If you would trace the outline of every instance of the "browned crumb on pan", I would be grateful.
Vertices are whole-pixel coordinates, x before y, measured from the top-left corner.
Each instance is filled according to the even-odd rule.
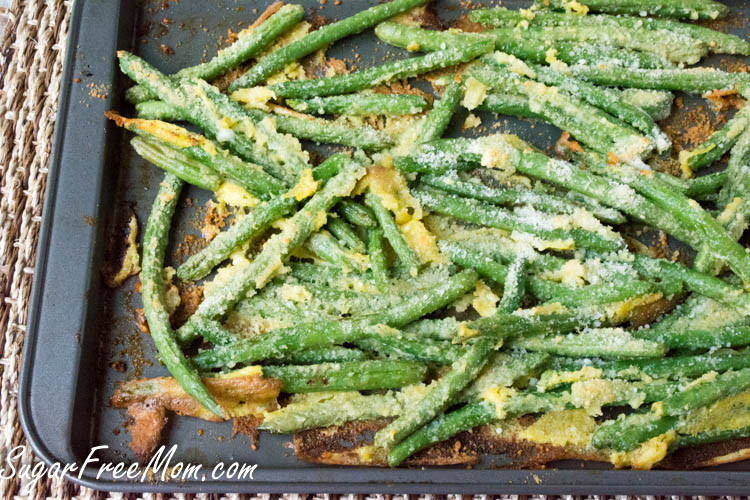
[[[206,247],[208,243],[205,239],[196,237],[194,234],[189,234],[184,237],[182,241],[178,243],[174,253],[174,258],[177,262],[181,263],[188,259],[192,255]]]
[[[483,26],[470,20],[468,15],[462,15],[456,19],[453,23],[451,27],[458,29],[465,32],[478,33],[484,31]]]
[[[150,334],[150,330],[146,318],[145,313],[143,308],[138,308],[134,311],[136,311],[136,320],[138,328],[141,332],[146,334]]]
[[[694,109],[690,109],[684,105],[683,97],[677,97],[675,100],[674,111],[668,118],[660,123],[662,129],[669,137],[673,145],[673,153],[675,154],[684,149],[689,149],[703,143],[725,120],[725,116],[719,116],[715,124],[712,122],[704,106],[699,106]]]
[[[258,428],[263,421],[263,418],[255,415],[247,415],[249,416],[239,417],[233,419],[233,428],[232,435],[235,436],[239,433],[250,437],[251,441],[251,446],[253,450],[258,450],[259,434],[259,430]]]
[[[153,404],[148,402],[131,405],[128,409],[128,415],[134,420],[127,427],[131,434],[131,440],[129,444],[138,459],[145,462],[157,447],[161,439],[161,433],[167,422],[166,411],[164,407],[158,404]]]
[[[210,200],[205,203],[206,210],[203,219],[203,225],[201,228],[201,233],[207,241],[211,241],[215,236],[219,234],[221,230],[226,224],[225,219],[229,214],[229,213],[225,206]]]
[[[166,55],[174,55],[175,51],[172,47],[165,44],[161,44],[160,46],[160,50]]]
[[[170,319],[173,328],[177,328],[186,322],[189,317],[196,311],[202,300],[203,296],[203,286],[188,282],[178,281],[177,286],[180,297],[180,303]]]
[[[683,173],[678,160],[676,158],[668,157],[658,156],[649,161],[649,165],[657,171],[670,174],[677,177],[681,177]]]

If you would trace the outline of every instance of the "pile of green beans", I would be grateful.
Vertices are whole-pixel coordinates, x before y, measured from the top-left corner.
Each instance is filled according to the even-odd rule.
[[[538,0],[532,9],[481,8],[467,14],[473,31],[425,29],[416,22],[427,0],[391,0],[309,31],[301,5],[276,5],[214,57],[168,76],[133,53],[118,51],[119,68],[137,84],[125,93],[138,118],[107,112],[110,121],[132,133],[132,149],[165,175],[154,199],[142,242],[141,281],[144,314],[158,355],[173,381],[149,385],[154,404],[180,408],[192,397],[197,415],[213,420],[237,416],[235,402],[271,432],[291,433],[383,418],[378,431],[352,443],[346,460],[397,467],[420,451],[486,424],[513,443],[562,446],[537,427],[580,419],[586,425],[571,431],[576,453],[636,468],[651,468],[675,449],[750,436],[750,254],[742,241],[750,221],[750,107],[742,107],[702,143],[673,154],[672,139],[659,123],[670,115],[676,92],[750,95],[748,74],[691,66],[709,54],[750,55],[747,39],[686,21],[726,18],[730,11],[716,0]],[[415,55],[342,71],[337,63],[312,76],[305,56],[325,62],[328,46],[371,28],[379,40]],[[213,195],[203,236],[182,262],[168,260],[170,227],[185,184]],[[486,132],[503,125],[504,115],[549,124],[563,132],[552,153],[508,133]],[[186,283],[203,294],[187,319],[175,313]],[[259,380],[284,397],[261,406],[247,405]],[[237,402],[213,382],[237,377]],[[658,169],[668,154],[681,168],[681,177]],[[429,80],[435,96],[406,79]],[[457,137],[450,125],[461,120],[467,133]],[[685,244],[676,253],[667,236]],[[727,153],[727,169],[714,168]],[[183,391],[166,392],[175,381]]]

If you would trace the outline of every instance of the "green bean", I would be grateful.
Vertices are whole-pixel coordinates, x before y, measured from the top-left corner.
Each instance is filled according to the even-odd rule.
[[[393,359],[415,361],[445,365],[449,365],[457,360],[463,354],[463,349],[456,345],[443,341],[424,338],[418,338],[400,334],[361,338],[354,342],[357,347],[363,350],[376,353],[378,357]]]
[[[460,394],[459,401],[471,401],[480,399],[486,390],[498,387],[511,387],[515,382],[537,374],[544,366],[551,356],[544,353],[532,352],[525,352],[521,354],[504,352],[495,352],[479,376]]]
[[[151,335],[160,358],[170,373],[185,391],[207,409],[222,419],[226,418],[226,413],[218,404],[213,396],[204,385],[199,375],[179,347],[170,324],[168,312],[165,305],[162,270],[171,220],[177,205],[183,181],[170,174],[166,174],[156,197],[149,216],[143,242],[143,255],[141,277],[144,311]]]
[[[679,160],[682,169],[688,174],[710,165],[717,161],[736,144],[739,138],[748,125],[750,116],[750,108],[743,107],[722,128],[716,131],[705,141],[700,145],[690,150],[682,150],[679,154]]]
[[[404,334],[413,337],[421,337],[436,340],[453,340],[458,329],[460,322],[451,316],[439,319],[423,319],[415,322],[408,325],[402,330]]]
[[[214,142],[201,135],[193,133],[181,127],[156,120],[128,119],[112,113],[106,113],[109,118],[115,120],[117,124],[147,139],[154,139],[166,144],[172,149],[202,163],[222,177],[221,181],[228,180],[237,184],[251,194],[263,198],[267,198],[272,195],[280,193],[284,189],[284,184],[264,171],[260,166],[248,163],[233,155]]]
[[[257,206],[247,215],[241,218],[226,230],[218,234],[209,244],[178,267],[177,276],[183,281],[199,279],[209,274],[214,267],[226,259],[241,245],[264,232],[272,223],[293,210],[297,204],[295,197],[279,196],[267,202],[264,202]]]
[[[656,292],[657,288],[650,283],[638,280],[628,276],[616,276],[606,282],[577,287],[571,287],[550,281],[534,278],[529,278],[529,289],[538,299],[549,302],[557,302],[568,307],[591,305],[608,304],[622,301]]]
[[[494,189],[480,183],[462,181],[455,173],[449,173],[442,176],[428,175],[421,176],[420,180],[426,185],[437,188],[450,193],[488,202],[499,205],[529,205],[539,210],[552,213],[572,214],[584,209],[582,205],[560,196],[527,189],[514,189],[510,188]],[[617,211],[606,207],[594,206],[589,208],[593,215],[605,222],[616,224],[624,223],[626,219]]]
[[[711,0],[622,0],[615,2],[604,0],[584,0],[579,3],[592,11],[610,14],[624,14],[638,16],[650,15],[660,17],[669,17],[692,20],[701,19],[715,19],[726,17],[729,13],[729,8],[718,2]],[[558,10],[566,9],[566,0],[536,0],[536,6],[547,7]]]
[[[750,437],[750,427],[742,427],[742,428],[726,430],[715,430],[702,432],[694,436],[690,435],[679,435],[675,447],[680,448],[696,446],[718,442]]]
[[[536,224],[524,220],[502,209],[472,200],[463,198],[428,187],[421,186],[412,192],[424,207],[441,214],[448,215],[473,223],[510,231],[518,231],[535,235],[547,241],[554,241],[567,242],[577,248],[598,249],[602,251],[615,251],[623,246],[618,240],[605,237],[593,232],[576,228],[568,230],[547,228],[544,224]]]
[[[564,356],[593,357],[608,359],[655,358],[665,355],[666,350],[663,345],[653,341],[636,338],[626,331],[619,328],[606,328],[602,329],[589,329],[577,334],[559,335],[552,335],[524,336],[514,339],[511,344],[513,347]]]
[[[734,371],[730,370],[719,374],[714,377],[708,377],[704,380],[699,379],[694,383],[666,399],[660,403],[657,412],[662,415],[677,416],[686,415],[698,408],[706,406],[726,397],[733,396],[748,389],[750,385],[750,368]]]
[[[660,417],[650,413],[645,414],[619,415],[617,419],[603,424],[596,429],[591,438],[591,443],[596,449],[608,448],[617,451],[630,451],[652,438],[663,434],[673,429],[677,422],[677,417]]]
[[[587,102],[609,113],[627,123],[646,135],[656,143],[657,151],[662,152],[668,150],[671,145],[669,138],[659,128],[646,112],[624,101],[617,93],[600,88],[586,82],[569,77],[550,68],[536,65],[533,69],[538,80],[548,85],[555,86],[572,96],[578,96]]]
[[[346,276],[350,276],[355,279],[363,280],[367,278],[367,274],[354,271],[345,274],[342,269],[338,267],[323,263],[289,262],[289,266],[291,270],[290,276],[303,282],[328,285],[332,282],[334,282]]]
[[[672,349],[708,349],[747,346],[750,342],[750,327],[743,325],[732,325],[708,330],[687,330],[669,331],[646,337],[662,343]],[[639,332],[635,332],[637,336]]]
[[[531,110],[540,115],[547,121],[570,133],[578,140],[604,155],[612,152],[618,157],[630,160],[635,156],[644,156],[652,151],[655,144],[630,127],[600,109],[572,96],[557,92],[554,87],[550,87],[515,73],[498,62],[495,56],[481,58],[484,64],[472,66],[470,73],[478,80],[494,89],[523,95],[529,98]]]
[[[471,12],[469,16],[471,20],[487,26],[498,27],[515,27],[524,20],[533,26],[583,26],[614,30],[618,29],[664,31],[675,33],[704,42],[713,53],[721,53],[750,55],[750,43],[740,37],[690,23],[683,23],[672,20],[630,16],[592,15],[578,16],[546,11],[536,11],[532,19],[527,19],[518,11],[499,7],[490,9],[478,9]]]
[[[417,135],[417,142],[421,143],[440,138],[447,128],[464,93],[464,87],[462,83],[456,80],[456,75],[451,78],[449,74],[450,80],[446,86],[439,100],[434,103],[432,109],[424,118],[419,127],[419,131]]]
[[[426,367],[418,363],[403,361],[368,360],[336,363],[328,363],[309,365],[263,366],[263,377],[279,379],[283,382],[282,392],[295,393],[335,391],[370,390],[393,389],[422,381],[426,374]]]
[[[281,232],[272,236],[265,244],[262,250],[250,264],[238,270],[219,292],[204,298],[194,314],[211,319],[222,316],[235,304],[249,293],[264,286],[271,277],[283,264],[283,260],[294,250],[305,242],[315,228],[315,221],[329,210],[339,198],[349,194],[365,171],[358,164],[351,162],[345,166],[339,174],[326,183],[326,185],[311,198],[304,207],[288,220]],[[190,320],[178,330],[178,337],[183,343],[192,341],[195,337]]]
[[[401,262],[401,265],[411,273],[415,274],[420,265],[420,259],[413,250],[409,247],[389,211],[383,206],[381,201],[375,193],[368,192],[365,197],[365,204],[372,210],[379,225],[382,229],[385,237],[388,241]]]
[[[750,300],[746,293],[718,278],[686,267],[680,264],[663,259],[647,257],[639,254],[635,254],[632,263],[641,275],[653,279],[664,278],[681,281],[688,290],[723,303],[734,306],[742,310],[750,310]]]
[[[618,91],[623,99],[630,104],[639,107],[650,115],[653,120],[662,120],[667,118],[671,113],[674,96],[671,92],[645,89],[628,89]],[[616,91],[616,89],[609,89]]]
[[[727,169],[719,174],[709,174],[715,176],[724,175],[721,189],[718,194],[717,205],[725,207],[724,212],[716,218],[726,229],[732,239],[739,240],[747,228],[750,217],[750,201],[747,194],[750,189],[750,173],[748,173],[747,162],[750,157],[750,131],[745,129],[732,149]],[[717,275],[723,267],[723,262],[715,258],[712,254],[712,247],[704,242],[694,261],[694,266],[697,270]]]
[[[418,403],[405,409],[402,415],[382,429],[375,435],[374,444],[388,451],[415,431],[432,420],[436,416],[444,411],[454,399],[479,373],[486,363],[489,356],[494,350],[496,342],[493,338],[478,338],[457,361],[453,363],[449,372],[439,379],[426,395]]]
[[[277,96],[288,98],[306,98],[320,96],[329,96],[356,92],[389,82],[393,80],[406,78],[470,61],[493,50],[493,44],[489,41],[464,46],[459,48],[433,52],[423,56],[393,61],[368,69],[347,74],[308,80],[290,81],[269,86]]]
[[[710,379],[698,380],[681,391],[677,392],[654,406],[655,410],[647,414],[631,416],[620,416],[617,420],[601,426],[592,436],[592,444],[598,448],[609,447],[618,451],[628,451],[651,438],[674,429],[678,423],[677,417],[686,415],[699,408],[704,407],[724,398],[735,395],[747,389],[750,385],[750,368],[742,370],[724,372]]]
[[[639,52],[607,45],[565,42],[552,42],[535,38],[495,36],[492,32],[478,33],[468,33],[453,31],[439,31],[429,30],[410,25],[388,21],[378,25],[375,30],[376,36],[387,43],[410,50],[433,51],[459,47],[463,45],[489,39],[494,41],[496,50],[508,53],[525,60],[541,64],[545,63],[553,52],[556,59],[569,64],[599,64],[606,63],[619,64],[627,67],[660,68],[674,66],[667,59],[647,52]]]
[[[320,348],[313,348],[302,351],[298,351],[290,353],[283,357],[263,361],[279,364],[287,363],[298,365],[315,365],[323,363],[335,363],[355,361],[362,361],[367,359],[367,354],[361,350],[339,346],[328,346]]]
[[[307,99],[287,99],[286,104],[296,111],[317,114],[353,115],[357,116],[376,115],[406,115],[419,113],[427,107],[427,101],[421,96],[406,94],[351,94],[347,95],[336,95],[325,97],[315,97]]]
[[[657,359],[647,359],[620,361],[606,361],[594,359],[555,358],[550,366],[557,369],[573,371],[585,366],[591,366],[603,370],[603,376],[609,378],[632,378],[639,379],[644,376],[654,378],[677,379],[699,377],[704,374],[711,371],[723,372],[729,370],[738,370],[750,368],[750,355],[742,351],[723,350],[707,354],[674,356]]]
[[[398,396],[403,393],[389,393],[364,395],[355,392],[305,393],[293,396],[291,402],[283,408],[265,414],[261,429],[277,433],[287,433],[299,431],[306,429],[340,425],[353,420],[368,420],[378,418],[396,417],[401,411],[403,407]]]
[[[508,42],[516,46],[519,38],[535,41],[539,44],[564,42],[608,45],[632,51],[641,51],[649,53],[668,62],[659,66],[675,67],[673,65],[696,64],[708,51],[707,44],[689,36],[664,29],[652,30],[636,27],[625,29],[616,27],[587,25],[583,23],[553,26],[530,26],[520,31],[513,28],[496,28],[487,32],[496,37],[496,46]],[[623,65],[614,65],[624,70]]]
[[[203,337],[215,345],[226,345],[242,340],[240,336],[224,327],[221,323],[217,321],[199,317],[196,317],[193,322],[193,325],[196,331]]]
[[[480,140],[456,139],[434,141],[421,146],[413,156],[394,158],[394,165],[401,170],[435,174],[458,168],[463,169],[474,168],[480,165],[484,148],[498,149],[503,152],[517,147],[521,155],[513,165],[519,172],[583,194],[657,228],[661,229],[683,241],[698,241],[699,237],[698,232],[677,220],[674,214],[663,209],[630,188],[612,180],[573,166],[566,162],[549,158],[527,146],[515,136],[494,135],[485,137]]]
[[[378,150],[394,145],[394,139],[388,134],[365,125],[355,128],[334,121],[326,120],[307,115],[302,116],[291,114],[279,107],[275,107],[275,113],[269,113],[255,108],[245,108],[245,112],[256,120],[271,119],[279,132],[310,140],[318,143],[335,144],[361,148],[365,150]],[[170,121],[190,121],[182,111],[161,101],[146,101],[135,106],[140,118]]]
[[[460,432],[472,429],[478,426],[492,423],[498,421],[498,411],[494,404],[485,400],[471,401],[473,399],[480,398],[486,389],[511,386],[515,380],[529,375],[546,359],[546,355],[531,353],[521,358],[517,357],[510,357],[504,353],[497,353],[494,360],[485,367],[485,372],[466,389],[462,395],[468,398],[471,402],[459,409],[440,415],[420,429],[415,432],[393,448],[388,455],[388,464],[394,467],[418,451],[450,438]],[[524,358],[529,358],[532,362],[524,362]]]
[[[505,312],[512,313],[521,307],[521,303],[525,294],[527,277],[526,276],[527,258],[520,256],[509,266],[504,283],[503,294],[502,298],[497,309]]]
[[[150,100],[146,101],[138,102],[135,106],[138,118],[148,120],[155,120],[171,122],[189,121],[186,114],[183,109],[171,105],[159,100]]]
[[[343,248],[338,242],[328,231],[320,230],[310,236],[304,245],[305,248],[321,259],[345,269],[354,269],[365,270],[368,264],[366,258],[361,254],[354,253]]]
[[[194,124],[222,143],[226,143],[230,150],[242,158],[260,165],[279,178],[291,184],[307,165],[306,156],[296,138],[277,133],[272,121],[253,119],[238,104],[233,102],[216,88],[201,80],[181,80],[177,82],[162,74],[155,68],[136,56],[125,51],[117,51],[121,70],[137,82],[144,85],[166,103],[176,107]],[[227,127],[227,123],[233,123],[232,128]]]
[[[690,179],[685,195],[691,198],[698,199],[708,194],[715,193],[727,183],[728,175],[727,170],[713,173]]]
[[[741,135],[736,144],[732,150],[728,166],[725,172],[726,178],[719,195],[718,202],[720,206],[725,206],[731,203],[735,198],[739,198],[746,204],[750,187],[750,169],[747,165],[750,158],[750,132],[746,129]],[[750,214],[745,211],[740,210],[742,217],[747,219]],[[742,234],[746,226],[737,232],[737,240]]]
[[[133,137],[130,142],[134,150],[142,157],[150,163],[192,185],[211,191],[217,191],[223,182],[222,178],[214,171],[207,166],[174,149],[173,149],[157,140],[139,137]]]
[[[367,125],[360,125],[355,128],[335,121],[311,117],[302,117],[285,114],[278,110],[273,114],[265,114],[265,116],[272,117],[279,131],[319,143],[330,144],[338,144],[370,151],[375,151],[384,149],[395,144],[395,140],[389,133],[375,129]],[[261,116],[256,110],[247,110],[251,114]]]
[[[374,227],[368,229],[368,250],[370,266],[377,288],[381,291],[385,291],[388,283],[388,273],[387,264],[383,248],[383,244],[384,234],[382,229]]]
[[[352,225],[368,228],[373,228],[377,226],[377,222],[371,210],[364,206],[352,200],[346,199],[339,202],[336,207],[338,213]]]
[[[295,25],[302,20],[305,11],[301,5],[288,4],[283,6],[260,25],[240,31],[236,41],[224,49],[219,51],[215,57],[204,63],[182,69],[173,76],[177,79],[186,78],[199,78],[210,81],[258,54]],[[126,91],[126,99],[132,103],[140,103],[154,98],[154,94],[149,91],[145,86],[136,86]]]
[[[687,227],[693,226],[698,233],[698,239],[686,243],[692,245],[699,250],[701,243],[710,246],[712,255],[716,258],[726,262],[735,273],[742,278],[746,285],[750,287],[750,257],[742,246],[734,240],[720,224],[710,215],[705,212],[698,204],[681,194],[676,192],[664,183],[650,176],[643,175],[634,169],[626,167],[612,166],[605,167],[602,164],[601,168],[653,201],[663,209],[671,213]],[[591,162],[587,162],[588,168],[598,168]]]
[[[344,246],[356,252],[361,253],[365,252],[366,248],[364,243],[354,230],[350,227],[348,223],[339,218],[331,218],[326,225],[326,227],[330,233],[334,235]]]
[[[750,76],[743,73],[730,73],[711,68],[665,69],[629,69],[612,66],[574,66],[570,68],[571,75],[598,85],[630,87],[634,88],[679,91],[690,93],[704,93],[724,89],[731,89],[743,84],[750,82]]]
[[[357,319],[337,321],[320,321],[271,331],[257,339],[250,339],[225,346],[219,346],[199,354],[192,360],[203,370],[241,363],[249,363],[264,359],[283,356],[290,352],[311,348],[351,342],[370,335],[380,335],[384,329],[376,325],[383,324],[398,328],[443,307],[457,299],[474,287],[477,277],[474,271],[463,271],[430,289],[412,293],[401,303],[384,311]]]
[[[390,466],[396,467],[411,455],[436,443],[444,441],[463,431],[469,430],[475,427],[491,423],[497,421],[497,414],[493,404],[485,401],[480,401],[468,404],[457,410],[440,415],[420,429],[410,435],[390,450],[388,454],[388,462]]]
[[[344,19],[324,26],[266,56],[258,63],[232,83],[230,87],[231,92],[239,88],[254,87],[289,64],[298,60],[309,54],[326,47],[340,39],[360,32],[384,20],[423,4],[427,0],[393,0],[393,1],[375,6]]]
[[[492,92],[486,96],[484,100],[477,108],[482,111],[489,111],[494,113],[526,118],[532,118],[543,119],[542,115],[536,113],[532,111],[529,99],[525,96],[506,93]]]

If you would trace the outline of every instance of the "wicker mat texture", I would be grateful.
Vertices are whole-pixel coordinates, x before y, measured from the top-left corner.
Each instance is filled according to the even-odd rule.
[[[18,373],[27,317],[27,307],[31,284],[51,146],[72,0],[11,0],[9,10],[0,9],[0,171],[2,176],[0,194],[0,347],[2,354],[0,360],[0,468],[7,468],[6,458],[9,451],[25,442],[16,411]],[[61,480],[39,481],[30,493],[25,491],[25,481],[14,479],[0,479],[0,499],[90,498],[167,499],[169,495],[127,495],[92,491]],[[439,496],[391,495],[258,495],[176,495],[178,499],[277,500],[458,500],[488,500],[499,498],[510,500],[543,500],[555,498],[535,496],[474,497],[453,495]],[[17,471],[21,465],[33,465],[36,459],[28,452],[12,462]],[[608,497],[558,497],[572,500],[582,498],[604,500]],[[652,499],[676,500],[681,497],[642,497]],[[738,500],[746,497],[723,497]],[[615,497],[623,500],[637,497]]]

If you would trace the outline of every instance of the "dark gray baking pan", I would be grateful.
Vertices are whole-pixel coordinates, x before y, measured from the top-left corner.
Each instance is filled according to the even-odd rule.
[[[164,375],[149,337],[138,330],[134,310],[140,306],[140,295],[134,292],[135,278],[113,292],[103,284],[100,273],[108,232],[116,213],[130,207],[137,213],[142,230],[161,175],[131,152],[125,134],[106,121],[103,113],[111,108],[132,115],[122,96],[130,82],[116,69],[116,49],[133,50],[168,73],[198,62],[225,43],[228,28],[237,31],[251,22],[271,0],[154,1],[76,0],[74,8],[42,228],[22,370],[19,403],[22,426],[37,455],[46,462],[83,463],[93,446],[107,446],[95,455],[101,461],[132,463],[124,412],[107,406],[116,384],[133,377]],[[750,467],[742,463],[708,471],[680,472],[652,471],[615,471],[588,464],[572,463],[548,470],[505,470],[493,468],[503,457],[488,458],[488,463],[472,468],[381,469],[322,466],[299,462],[288,447],[289,436],[262,435],[257,452],[245,436],[232,437],[231,424],[212,424],[189,418],[173,418],[165,433],[165,443],[180,445],[173,460],[201,464],[208,472],[218,461],[259,464],[252,481],[211,480],[168,482],[115,481],[108,472],[96,478],[98,463],[71,479],[91,488],[135,492],[255,492],[402,493],[689,494],[746,494],[750,489]],[[338,58],[360,54],[359,66],[374,64],[390,55],[405,56],[401,50],[378,46],[371,30],[337,45],[330,52]],[[190,188],[184,196],[171,240],[179,241],[193,231],[206,195]],[[504,118],[499,129],[514,132],[543,148],[552,145],[560,132],[552,127]],[[340,6],[331,1],[301,0],[310,14],[337,19],[375,4],[378,0],[344,0]],[[438,0],[436,7],[446,24],[462,13],[457,0]],[[750,8],[741,0],[734,0],[732,12],[750,14]],[[174,242],[167,255],[172,259],[177,249]],[[161,44],[175,51],[166,55]],[[482,116],[486,125],[495,118]]]

